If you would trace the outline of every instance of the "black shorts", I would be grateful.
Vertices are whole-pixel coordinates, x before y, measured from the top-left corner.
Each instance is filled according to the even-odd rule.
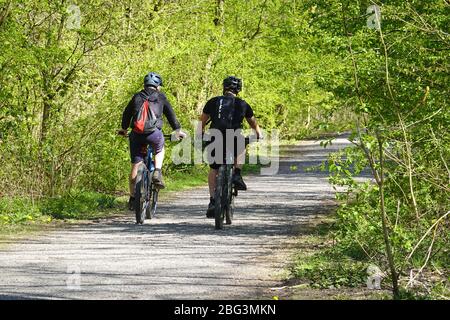
[[[226,163],[227,146],[227,142],[225,138],[224,140],[222,154],[222,161],[217,162],[212,159],[208,159],[208,163],[209,163],[211,169],[218,170],[221,165]],[[239,136],[239,139],[242,139],[241,145],[242,146],[239,146],[238,141],[238,137],[234,137],[233,151],[233,155],[234,159],[235,159],[244,152],[245,152],[245,139],[243,136]],[[211,156],[214,158],[216,154],[216,150],[214,148],[211,152]],[[208,143],[207,147],[206,148],[210,147],[214,141],[214,138],[212,138],[212,141]]]

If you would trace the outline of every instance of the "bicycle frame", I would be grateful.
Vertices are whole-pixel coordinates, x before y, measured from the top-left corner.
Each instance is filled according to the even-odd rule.
[[[153,152],[154,154],[153,148],[149,145],[147,148],[146,157],[144,158],[144,162],[146,166],[150,173],[154,172],[155,168],[155,165],[153,159]]]

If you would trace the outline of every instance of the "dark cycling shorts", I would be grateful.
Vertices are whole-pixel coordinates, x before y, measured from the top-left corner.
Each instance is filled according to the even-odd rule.
[[[226,146],[227,142],[225,138],[224,140],[223,149],[223,158],[222,163],[217,163],[213,161],[209,163],[211,169],[218,170],[220,166],[226,162]],[[239,150],[238,149],[239,146],[237,140],[239,139],[236,137],[234,137],[234,148],[233,153],[234,159],[236,159],[238,155],[243,153],[244,151],[245,153],[245,145],[244,143],[244,148]],[[217,150],[212,150],[211,155],[213,157],[215,157],[215,151]],[[211,142],[211,143],[214,142],[214,137]],[[243,139],[245,138],[243,137],[239,137]],[[208,146],[210,145],[209,143]]]
[[[130,143],[130,149],[131,163],[135,164],[143,161],[145,156],[142,151],[147,145],[151,145],[155,154],[160,153],[163,149],[165,140],[162,132],[159,128],[153,132],[149,134],[138,134],[132,131],[129,137]]]

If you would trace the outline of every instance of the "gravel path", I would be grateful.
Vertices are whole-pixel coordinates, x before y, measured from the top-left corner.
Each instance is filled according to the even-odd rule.
[[[206,219],[205,210],[208,201],[207,188],[200,188],[183,193],[160,205],[157,218],[141,226],[134,225],[132,215],[72,226],[42,235],[31,237],[0,247],[0,299],[246,299],[270,298],[270,288],[281,286],[281,277],[295,246],[297,228],[334,206],[334,195],[325,173],[317,172],[304,172],[305,167],[320,164],[329,152],[347,145],[348,141],[341,137],[331,148],[323,149],[317,141],[304,141],[297,145],[283,147],[282,152],[289,155],[281,157],[280,174],[273,176],[253,176],[245,178],[250,191],[240,194],[236,201],[235,221],[232,226],[227,226],[221,231],[214,231],[214,220]]]

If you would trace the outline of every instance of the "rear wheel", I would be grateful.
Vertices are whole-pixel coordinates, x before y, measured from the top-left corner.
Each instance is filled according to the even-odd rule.
[[[224,188],[225,176],[225,166],[221,166],[219,169],[216,181],[216,187],[214,199],[215,201],[215,230],[219,230],[223,229],[224,215],[224,202],[226,201],[226,197],[224,197],[224,192],[226,188]]]
[[[234,197],[233,195],[230,202],[227,206],[226,211],[226,223],[227,225],[231,225],[232,223],[234,211]]]
[[[227,184],[226,203],[226,208],[225,213],[226,223],[227,225],[231,225],[232,223],[234,211],[234,193],[232,181],[233,175],[233,170],[231,166],[227,166],[227,175],[228,179]]]
[[[144,163],[139,168],[135,188],[135,202],[134,206],[135,208],[136,224],[143,224],[145,220],[148,203],[147,196],[148,184],[147,186],[149,180],[147,176],[148,174]]]

